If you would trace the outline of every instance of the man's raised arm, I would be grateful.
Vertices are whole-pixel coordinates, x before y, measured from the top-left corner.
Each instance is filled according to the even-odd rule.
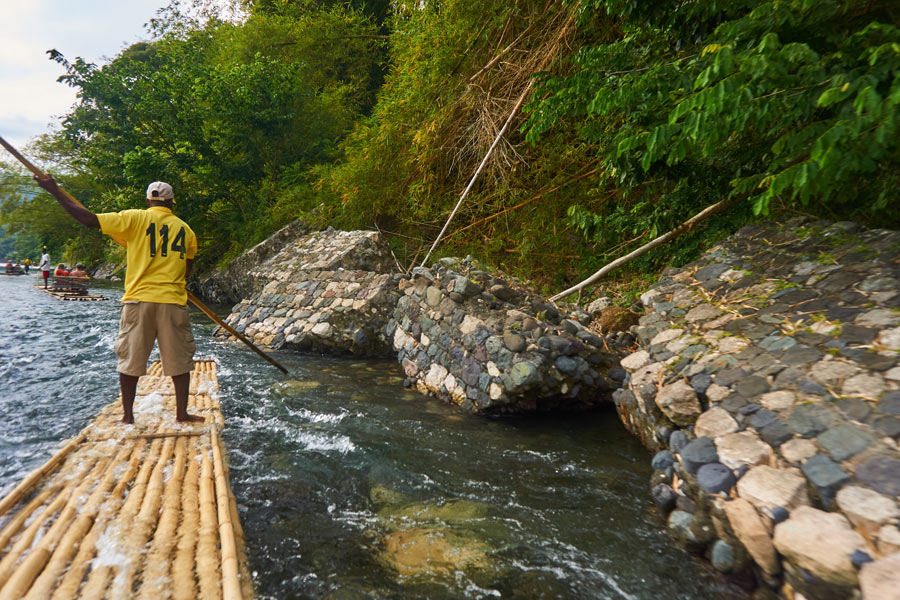
[[[51,194],[65,210],[70,215],[78,222],[87,227],[100,229],[100,224],[96,215],[85,207],[72,200],[62,193],[53,177],[49,174],[45,174],[32,176],[39,186]]]

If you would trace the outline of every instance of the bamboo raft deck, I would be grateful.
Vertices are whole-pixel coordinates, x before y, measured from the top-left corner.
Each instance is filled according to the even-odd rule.
[[[45,288],[41,286],[36,286],[34,287],[49,295],[62,300],[81,301],[99,301],[108,300],[108,297],[100,295],[86,293],[56,290],[49,288]]]
[[[140,380],[134,407],[135,426],[122,426],[120,401],[106,406],[84,430],[0,501],[0,600],[54,600],[120,598],[192,600],[196,598],[233,600],[252,599],[253,591],[243,547],[243,534],[230,484],[224,446],[219,433],[224,421],[217,399],[216,364],[210,360],[195,361],[191,377],[190,410],[206,418],[204,423],[181,424],[174,421],[174,389],[170,378],[163,376],[160,363],[154,363]]]

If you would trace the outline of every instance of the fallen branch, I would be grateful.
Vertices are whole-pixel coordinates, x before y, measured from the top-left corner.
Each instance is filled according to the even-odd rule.
[[[690,230],[698,223],[728,207],[737,202],[740,198],[737,197],[721,201],[708,207],[669,232],[658,237],[625,256],[619,258],[608,264],[580,283],[551,297],[550,301],[556,301],[584,288],[597,281],[611,271],[680,235]]]

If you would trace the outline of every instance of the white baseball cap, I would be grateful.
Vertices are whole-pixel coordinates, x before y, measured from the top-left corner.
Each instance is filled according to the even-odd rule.
[[[167,183],[159,181],[150,184],[147,189],[147,199],[154,200],[174,200],[174,195],[172,187]]]

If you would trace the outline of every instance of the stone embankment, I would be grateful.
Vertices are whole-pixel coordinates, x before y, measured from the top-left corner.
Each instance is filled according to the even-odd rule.
[[[641,298],[648,311],[633,329],[643,348],[620,361],[629,374],[626,385],[613,395],[624,424],[654,450],[652,496],[667,519],[669,530],[691,550],[704,553],[719,570],[728,573],[755,573],[758,579],[787,597],[887,599],[900,597],[900,450],[900,232],[862,229],[855,224],[791,223],[781,226],[749,226],[686,268],[671,270]]]
[[[260,247],[259,255],[268,255],[246,273],[243,286],[256,291],[235,305],[225,322],[261,346],[330,353],[351,353],[366,356],[388,356],[391,352],[391,342],[384,329],[399,295],[397,284],[401,274],[394,272],[390,251],[377,232],[361,231],[345,232],[329,230],[306,234],[287,244],[274,253]],[[268,247],[277,243],[270,239],[263,243]],[[211,284],[203,289],[214,289]]]
[[[609,400],[609,392],[619,385],[609,375],[615,375],[618,358],[605,340],[588,329],[577,318],[568,318],[544,299],[515,282],[511,283],[478,268],[469,261],[443,260],[431,269],[416,268],[410,278],[399,281],[399,288],[403,295],[397,303],[387,327],[409,386],[452,402],[469,411],[482,413],[523,412],[557,409],[584,409]],[[591,317],[581,310],[580,319],[588,324]]]

